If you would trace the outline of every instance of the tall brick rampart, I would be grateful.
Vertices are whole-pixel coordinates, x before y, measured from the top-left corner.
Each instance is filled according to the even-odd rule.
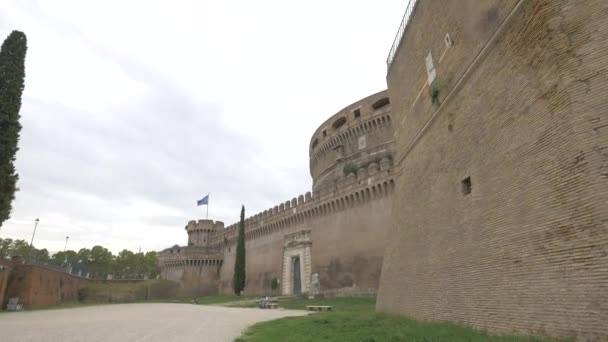
[[[271,215],[267,212],[246,220],[247,280],[246,291],[252,293],[264,293],[269,291],[272,278],[281,279],[283,268],[284,236],[303,230],[310,230],[313,251],[311,273],[319,273],[321,291],[340,290],[358,292],[376,292],[377,288],[392,205],[392,194],[394,185],[392,169],[388,169],[361,180],[353,179],[352,184],[332,193],[328,193]],[[224,260],[221,272],[221,284],[220,291],[226,293],[230,292],[233,273],[237,232],[237,225],[232,225],[215,237],[216,242],[223,245]]]
[[[608,2],[600,0],[574,1],[559,0],[467,1],[418,0],[387,77],[396,136],[397,170],[392,226],[384,259],[377,307],[378,311],[403,314],[420,319],[455,321],[493,332],[575,337],[579,340],[608,340],[608,149]],[[436,105],[432,103],[426,60],[430,52],[439,86]]]

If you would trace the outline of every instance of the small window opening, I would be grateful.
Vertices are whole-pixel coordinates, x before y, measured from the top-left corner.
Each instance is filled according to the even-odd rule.
[[[342,126],[346,123],[346,118],[344,117],[342,117],[337,120],[336,120],[332,126],[334,130],[336,130]]]
[[[450,33],[446,33],[446,34],[444,38],[444,42],[446,46],[447,47],[449,48],[450,47],[454,44],[453,43],[449,34]]]
[[[468,177],[463,180],[462,181],[462,191],[463,195],[467,195],[471,193],[472,189],[471,177]]]
[[[356,109],[353,111],[354,117],[355,118],[359,118],[361,116],[361,112],[360,109]]]
[[[312,144],[312,148],[314,149],[318,144],[318,139],[315,139]]]
[[[390,104],[390,101],[388,97],[385,97],[378,100],[372,104],[372,108],[375,110],[379,109]]]
[[[326,130],[323,130],[322,132],[324,138],[325,136],[326,138],[327,134]]]

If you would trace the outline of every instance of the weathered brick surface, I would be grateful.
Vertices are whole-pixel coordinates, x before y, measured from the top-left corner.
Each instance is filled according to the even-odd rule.
[[[87,285],[87,279],[42,267],[27,265],[20,265],[13,268],[11,274],[6,298],[18,297],[26,309],[37,307],[42,307],[57,304],[68,301],[78,301],[78,290]]]
[[[13,264],[10,260],[4,259],[0,259],[0,309],[4,306],[3,302],[7,301],[6,297],[7,293],[7,287],[10,274],[12,270]]]
[[[24,309],[40,308],[67,302],[74,302],[78,300],[79,291],[85,287],[95,285],[99,293],[95,296],[87,299],[107,301],[112,300],[117,302],[124,301],[132,301],[137,299],[160,298],[165,298],[174,293],[174,284],[159,284],[145,288],[140,288],[138,293],[134,293],[135,289],[128,289],[120,290],[114,287],[115,284],[136,283],[143,282],[139,280],[109,280],[84,278],[61,271],[43,266],[25,265],[19,260],[6,263],[9,267],[4,271],[0,272],[0,304],[5,308],[9,298],[19,297],[19,302],[24,304]],[[4,295],[1,290],[3,276],[7,280]]]
[[[377,309],[422,319],[455,321],[496,332],[576,337],[580,340],[608,340],[608,32],[608,2],[601,0],[574,1],[558,0],[489,1],[466,0],[460,1],[420,0],[387,78],[396,128],[399,176],[394,197],[393,225],[384,259]],[[438,76],[447,82],[440,95],[441,107],[433,107],[425,85],[424,57],[431,51],[444,59],[434,58]],[[473,191],[465,196],[461,190],[461,181],[470,175]],[[455,44],[445,51],[443,37],[449,32]]]

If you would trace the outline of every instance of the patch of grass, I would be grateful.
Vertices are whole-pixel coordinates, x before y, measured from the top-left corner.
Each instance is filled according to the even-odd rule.
[[[256,298],[256,296],[243,295],[239,296],[235,295],[216,295],[214,296],[207,296],[199,297],[198,300],[199,304],[204,304],[208,305],[213,304],[219,304],[231,302]]]
[[[363,312],[373,312],[375,308],[375,298],[371,297],[346,297],[332,298],[308,299],[301,297],[292,298],[280,299],[278,302],[279,306],[284,309],[297,310],[306,310],[306,306],[315,305],[323,306],[327,305],[332,306],[334,311]],[[256,307],[258,306],[257,302],[251,302],[249,303],[244,303],[233,306],[237,307]]]
[[[249,296],[241,295],[243,296],[229,295],[215,295],[211,296],[203,296],[197,297],[198,304],[206,305],[221,304],[238,301],[252,299],[256,298],[256,296]],[[161,299],[157,299],[145,301],[145,302],[162,303],[186,303],[191,304],[193,297],[185,297],[173,297]]]
[[[495,336],[466,327],[444,322],[422,322],[395,315],[381,314],[374,312],[375,298],[333,298],[313,300],[299,299],[284,300],[279,302],[280,307],[291,309],[304,309],[306,305],[333,305],[335,312],[316,313],[307,316],[286,318],[257,324],[247,329],[237,341],[248,342],[262,341],[266,342],[279,341],[296,341],[300,342],[315,341],[348,341],[371,342],[409,341],[422,342],[479,342],[483,341],[510,342],[514,341],[525,342],[547,342],[555,340],[531,337]]]

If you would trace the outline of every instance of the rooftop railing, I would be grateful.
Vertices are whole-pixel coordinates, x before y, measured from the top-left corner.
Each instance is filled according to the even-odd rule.
[[[387,59],[387,68],[389,68],[395,56],[407,27],[414,8],[418,0],[409,0],[407,5],[406,10],[395,38],[388,56]]]

